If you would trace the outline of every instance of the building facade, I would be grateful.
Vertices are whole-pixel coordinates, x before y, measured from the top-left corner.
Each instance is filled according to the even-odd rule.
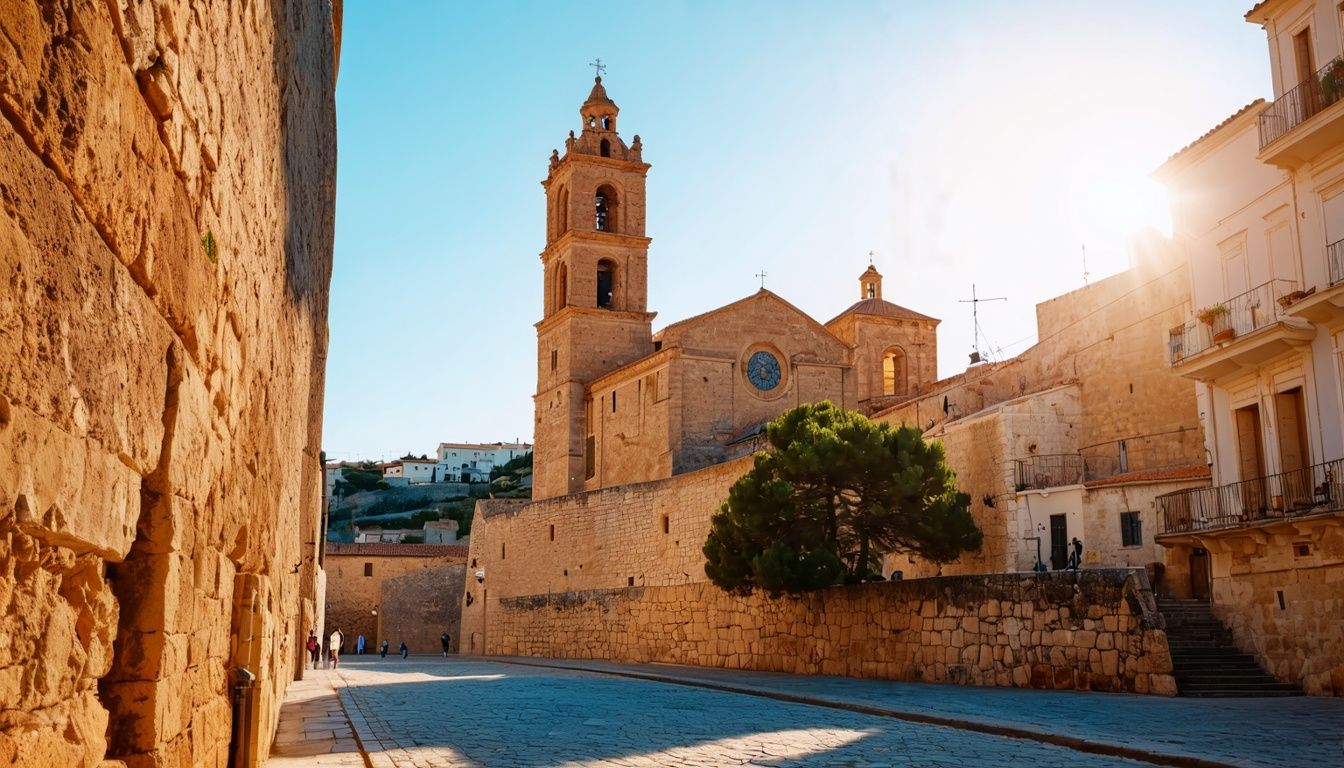
[[[1344,364],[1344,92],[1344,32],[1336,3],[1314,0],[1268,0],[1255,6],[1245,17],[1266,29],[1275,99],[1251,103],[1168,160],[1156,174],[1170,189],[1174,237],[1189,263],[1192,302],[1183,321],[1167,332],[1170,370],[1195,382],[1212,470],[1210,486],[1165,495],[1157,500],[1172,590],[1212,601],[1215,612],[1233,628],[1238,644],[1255,652],[1279,679],[1299,683],[1309,692],[1344,694],[1344,640],[1340,638],[1344,569]]]

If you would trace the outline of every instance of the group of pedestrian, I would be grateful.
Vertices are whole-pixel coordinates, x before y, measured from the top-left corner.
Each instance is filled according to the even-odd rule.
[[[338,626],[328,638],[327,651],[328,667],[334,669],[339,667],[340,658],[344,651],[344,634]],[[311,668],[317,669],[322,660],[322,646],[315,630],[310,630],[305,646],[308,652]],[[441,635],[442,654],[446,657],[450,651],[451,641],[450,635],[446,632]],[[362,634],[357,637],[355,649],[356,655],[363,655],[366,651],[366,638]],[[389,648],[389,640],[383,639],[379,644],[379,654],[381,658],[386,658]],[[404,660],[409,657],[409,648],[404,639],[400,644],[398,650]]]

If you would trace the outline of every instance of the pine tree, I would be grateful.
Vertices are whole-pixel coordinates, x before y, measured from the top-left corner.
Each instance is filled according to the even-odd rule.
[[[711,521],[711,531],[703,548],[708,578],[723,589],[742,593],[760,587],[773,593],[809,591],[838,583],[843,579],[862,580],[878,571],[883,553],[910,552],[941,563],[954,559],[964,550],[978,550],[982,536],[969,514],[969,495],[959,492],[940,445],[924,441],[916,429],[872,422],[862,415],[824,402],[788,410],[766,426],[772,450],[757,454],[752,469],[732,486],[727,500]]]

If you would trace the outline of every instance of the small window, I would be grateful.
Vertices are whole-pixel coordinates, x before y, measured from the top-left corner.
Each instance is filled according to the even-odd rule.
[[[1310,544],[1305,542],[1298,542],[1293,545],[1294,555],[1296,557],[1309,557],[1311,553]]]
[[[595,475],[595,436],[591,434],[586,437],[585,454],[585,479],[592,479]]]
[[[615,413],[617,409],[617,394],[614,390],[611,395],[611,412]]]
[[[606,139],[602,139],[600,143],[600,157],[610,157],[610,142]]]
[[[549,527],[549,535],[550,541],[555,541],[555,527],[552,523]]]
[[[1142,543],[1141,522],[1140,513],[1136,511],[1121,513],[1121,523],[1122,547],[1140,546]]]
[[[506,544],[502,542],[501,545],[501,560],[506,559]]]
[[[670,521],[668,515],[663,515],[661,519],[662,525],[662,529],[664,534],[668,534],[670,531]]]
[[[372,577],[373,573],[373,564],[370,562],[366,562],[364,565],[364,577]]]
[[[627,582],[629,587],[633,587],[635,584],[635,579],[633,576],[629,576],[631,577],[628,577],[628,582]]]
[[[558,357],[558,350],[552,350],[551,353],[550,367],[553,371],[557,369]]]
[[[598,264],[597,277],[597,285],[596,306],[600,308],[613,308],[615,277],[615,269],[613,264],[607,260]]]

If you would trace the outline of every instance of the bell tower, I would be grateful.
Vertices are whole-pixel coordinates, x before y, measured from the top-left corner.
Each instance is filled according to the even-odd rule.
[[[591,406],[587,401],[587,387],[593,380],[653,351],[651,324],[654,314],[647,311],[647,253],[650,240],[645,234],[645,182],[649,165],[643,162],[639,135],[628,146],[617,132],[618,106],[608,97],[599,74],[581,110],[581,134],[569,133],[563,154],[552,152],[547,178],[541,183],[546,193],[546,245],[540,256],[544,273],[543,316],[536,326],[538,337],[538,376],[535,396],[534,500],[580,492],[589,473]]]

